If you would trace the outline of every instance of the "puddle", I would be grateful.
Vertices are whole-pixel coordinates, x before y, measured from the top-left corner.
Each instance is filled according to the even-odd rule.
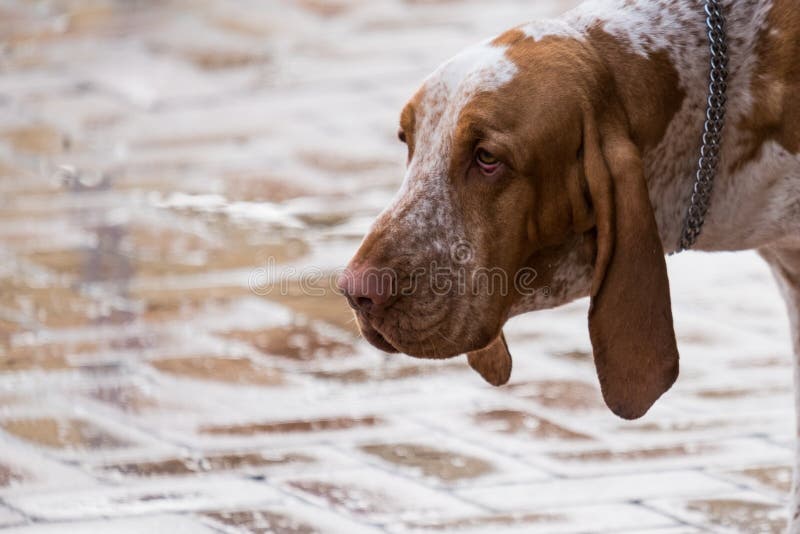
[[[178,377],[189,378],[234,384],[269,386],[276,386],[284,383],[283,375],[279,371],[265,368],[246,358],[202,357],[194,357],[190,358],[179,358],[152,360],[149,364],[160,371]]]
[[[11,419],[0,422],[3,429],[21,439],[50,448],[76,450],[116,449],[129,446],[129,443],[87,421],[76,419],[35,418],[37,419]]]
[[[442,481],[447,482],[477,478],[489,474],[495,470],[491,464],[478,458],[467,456],[451,451],[438,449],[416,444],[379,444],[362,446],[361,450],[371,455],[376,456],[390,463],[419,470],[426,476],[436,478]]]
[[[591,440],[589,436],[567,429],[549,421],[529,413],[515,410],[494,410],[475,414],[471,417],[474,422],[490,430],[507,434],[526,434],[539,439]]]
[[[201,433],[213,435],[233,435],[244,436],[260,434],[308,433],[326,431],[335,431],[348,430],[356,428],[367,428],[382,425],[383,421],[375,416],[357,418],[349,418],[345,417],[325,419],[289,421],[284,422],[220,426],[204,426],[199,429]]]

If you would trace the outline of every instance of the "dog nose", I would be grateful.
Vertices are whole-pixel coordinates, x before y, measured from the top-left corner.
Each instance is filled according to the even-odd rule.
[[[348,267],[339,278],[337,283],[338,287],[343,293],[349,304],[354,310],[371,313],[375,313],[385,309],[393,299],[394,295],[396,277],[390,269],[378,269],[367,265],[355,267]]]

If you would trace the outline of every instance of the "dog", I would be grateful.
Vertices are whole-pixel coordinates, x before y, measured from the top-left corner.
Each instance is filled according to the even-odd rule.
[[[524,24],[463,51],[427,78],[402,111],[398,136],[408,147],[407,171],[399,193],[374,224],[339,281],[365,338],[379,349],[424,358],[447,358],[467,353],[470,365],[495,386],[508,382],[512,361],[501,328],[510,317],[590,297],[589,330],[602,394],[610,410],[624,419],[639,419],[678,378],[679,363],[664,255],[678,251],[694,183],[709,91],[709,47],[703,3],[699,0],[598,0],[585,3],[559,19]],[[727,115],[711,206],[694,249],[705,251],[758,250],[770,265],[788,304],[795,351],[795,375],[800,377],[800,61],[800,11],[793,0],[721,0],[727,19],[728,70]],[[795,471],[791,532],[800,534],[800,484]]]

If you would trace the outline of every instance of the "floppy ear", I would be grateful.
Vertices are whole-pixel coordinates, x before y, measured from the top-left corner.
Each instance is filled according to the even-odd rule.
[[[657,399],[671,387],[678,375],[678,354],[673,325],[668,280],[664,255],[645,181],[639,152],[623,128],[611,126],[600,132],[592,120],[584,128],[584,166],[595,213],[597,229],[597,249],[589,315],[589,326],[596,366],[605,402],[614,413],[625,419],[635,419],[643,416]]]
[[[491,345],[479,351],[472,352],[468,354],[468,361],[471,367],[476,371],[489,383],[494,386],[501,386],[506,384],[510,378],[512,367],[512,361],[503,332]]]

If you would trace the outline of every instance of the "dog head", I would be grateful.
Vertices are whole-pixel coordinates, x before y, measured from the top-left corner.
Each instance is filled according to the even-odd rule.
[[[555,306],[590,295],[589,326],[597,369],[606,403],[622,418],[638,418],[673,384],[679,369],[663,250],[647,191],[641,157],[611,71],[593,46],[578,36],[562,35],[537,39],[518,29],[462,52],[431,75],[401,113],[399,137],[408,147],[407,171],[399,194],[378,218],[340,281],[365,338],[382,350],[426,358],[448,358],[467,352],[470,364],[495,386],[508,381],[512,363],[502,332],[503,324],[513,315]]]

